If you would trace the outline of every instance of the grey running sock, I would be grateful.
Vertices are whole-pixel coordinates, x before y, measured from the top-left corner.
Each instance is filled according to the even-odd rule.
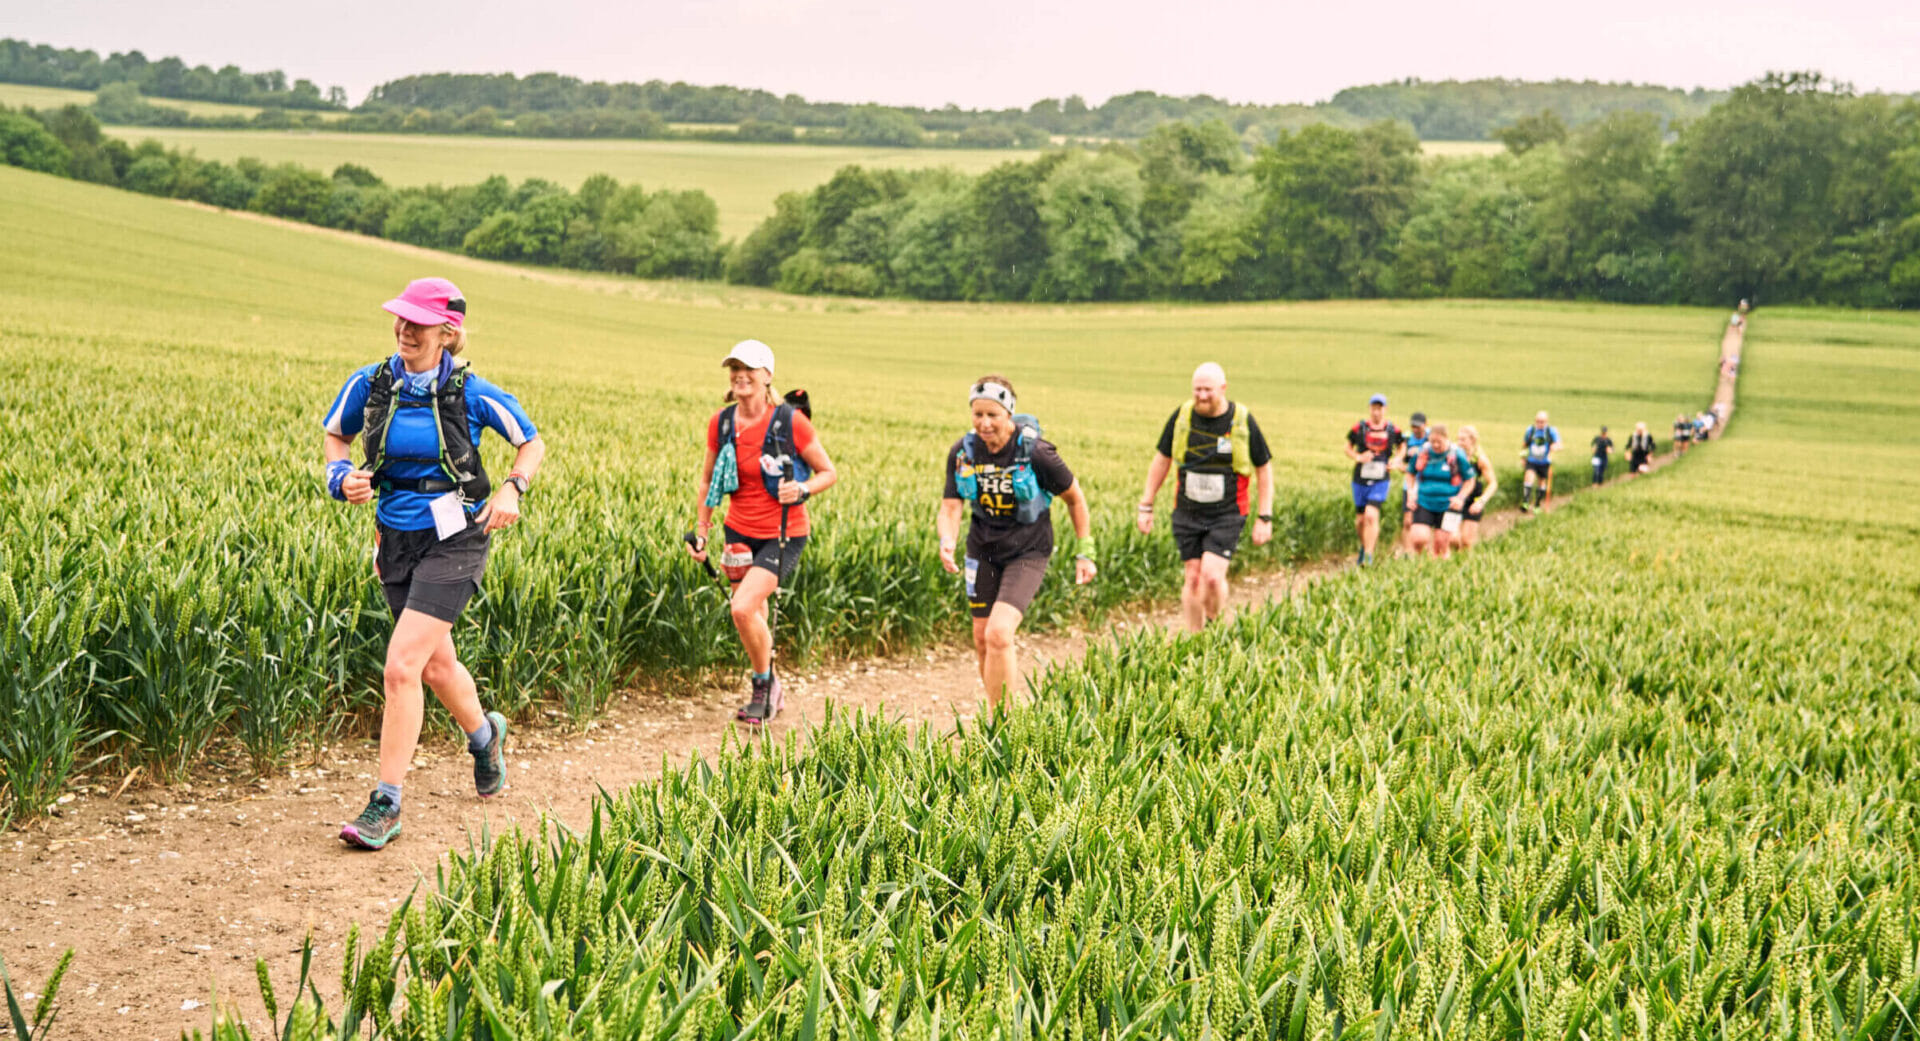
[[[395,810],[400,808],[402,795],[400,786],[380,781],[377,786],[377,793],[389,800]]]
[[[493,733],[493,728],[490,720],[483,714],[481,725],[478,729],[467,733],[469,741],[469,750],[473,752],[483,751],[492,739]]]

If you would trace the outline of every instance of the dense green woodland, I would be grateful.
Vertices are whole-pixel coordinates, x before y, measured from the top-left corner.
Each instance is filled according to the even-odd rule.
[[[96,115],[113,124],[282,128],[317,124],[348,131],[450,133],[579,138],[703,137],[758,141],[792,141],[803,131],[809,143],[913,146],[1040,147],[1056,135],[1085,139],[1140,138],[1164,123],[1220,121],[1255,147],[1272,141],[1278,133],[1320,123],[1352,128],[1386,118],[1406,123],[1423,140],[1481,140],[1529,115],[1547,111],[1575,126],[1623,109],[1653,113],[1664,123],[1700,116],[1726,92],[1573,81],[1534,83],[1497,79],[1437,82],[1405,81],[1350,88],[1315,106],[1238,104],[1205,95],[1174,97],[1138,90],[1090,107],[1080,96],[1042,99],[1023,109],[925,108],[809,101],[798,95],[726,86],[706,87],[660,81],[605,83],[547,72],[529,75],[436,73],[406,76],[381,84],[350,114],[292,111],[347,108],[345,93],[336,86],[323,95],[306,79],[288,84],[284,72],[243,73],[237,66],[190,68],[177,57],[151,62],[138,51],[109,55],[0,39],[0,82],[110,91],[96,106]],[[145,103],[141,95],[270,106],[256,116],[201,116]],[[670,123],[709,124],[710,128],[673,130]]]
[[[332,87],[324,94],[309,80],[297,79],[290,82],[283,71],[245,72],[231,63],[217,70],[205,65],[189,66],[177,56],[151,61],[139,50],[111,54],[103,61],[95,51],[57,48],[8,38],[0,40],[0,81],[75,89],[95,90],[107,85],[125,83],[150,96],[248,105],[305,109],[337,109],[345,106],[344,89]]]
[[[1423,160],[1418,141],[1399,123],[1384,120],[1353,130],[1317,124],[1248,153],[1229,125],[1165,123],[1137,144],[1053,152],[970,177],[946,169],[903,171],[846,167],[812,192],[781,195],[775,213],[739,243],[721,243],[713,201],[700,191],[648,191],[598,175],[574,190],[535,178],[515,187],[500,177],[463,187],[390,188],[371,172],[348,164],[329,174],[243,160],[233,166],[106,138],[86,110],[0,114],[0,145],[9,164],[501,260],[676,278],[715,278],[795,292],[965,300],[1310,299],[1353,297],[1548,297],[1640,302],[1800,301],[1871,307],[1920,306],[1920,103],[1835,91],[1816,76],[1772,77],[1743,87],[1668,141],[1657,115],[1619,112],[1572,131],[1550,113],[1521,121],[1504,133],[1509,151],[1496,157]]]

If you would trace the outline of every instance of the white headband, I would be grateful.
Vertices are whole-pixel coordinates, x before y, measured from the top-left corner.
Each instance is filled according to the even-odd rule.
[[[970,392],[969,403],[979,400],[989,400],[999,404],[1011,414],[1015,412],[1015,397],[1011,390],[1001,384],[990,382],[982,382],[972,385]]]

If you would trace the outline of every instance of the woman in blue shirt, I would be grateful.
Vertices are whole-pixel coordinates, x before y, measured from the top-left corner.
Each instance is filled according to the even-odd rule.
[[[478,794],[488,798],[505,788],[504,715],[483,711],[472,676],[457,658],[450,631],[467,602],[478,591],[492,533],[518,521],[521,501],[544,456],[544,443],[515,398],[475,375],[457,357],[465,347],[465,298],[450,280],[429,278],[414,281],[382,308],[394,315],[395,354],[351,374],[324,418],[327,490],[335,499],[359,505],[377,499],[375,567],[395,622],[385,661],[379,783],[364,811],[341,829],[341,840],[366,849],[380,849],[400,833],[401,786],[418,741],[423,715],[423,681],[467,733]],[[484,428],[494,430],[518,449],[512,469],[496,490],[488,480],[477,449]],[[364,463],[357,468],[349,456],[356,435],[362,442]]]
[[[1450,441],[1448,427],[1444,424],[1434,424],[1429,429],[1429,440],[1410,464],[1408,480],[1414,484],[1414,504],[1410,538],[1415,555],[1428,554],[1444,560],[1449,554],[1453,536],[1460,528],[1464,508],[1473,491],[1477,473],[1467,453]]]

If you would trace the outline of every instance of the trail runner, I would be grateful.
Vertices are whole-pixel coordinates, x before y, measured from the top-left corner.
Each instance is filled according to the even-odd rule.
[[[1536,512],[1550,498],[1554,457],[1561,445],[1561,438],[1556,428],[1549,425],[1547,412],[1543,410],[1537,413],[1532,424],[1523,433],[1523,460],[1525,465],[1521,503],[1523,512]]]
[[[1368,416],[1348,430],[1345,452],[1354,463],[1351,486],[1359,548],[1358,565],[1372,565],[1381,525],[1381,512],[1389,496],[1395,451],[1404,445],[1406,437],[1385,415],[1388,399],[1383,394],[1373,394],[1369,401]]]
[[[1610,455],[1615,446],[1609,435],[1608,427],[1603,425],[1598,435],[1592,439],[1592,485],[1599,485],[1605,482]]]
[[[393,315],[394,355],[352,372],[323,419],[327,491],[334,499],[361,505],[377,498],[374,567],[395,623],[386,653],[378,783],[365,809],[339,832],[343,841],[365,849],[380,850],[401,833],[402,786],[418,742],[423,716],[423,682],[467,735],[477,794],[489,798],[505,788],[507,720],[498,711],[483,711],[473,677],[459,661],[451,634],[454,623],[480,585],[493,532],[514,524],[546,450],[533,423],[514,397],[471,372],[464,360],[466,301],[457,286],[443,278],[415,279],[382,308]],[[495,488],[482,466],[478,447],[483,430],[491,429],[517,448],[510,474]],[[360,436],[365,462],[357,468],[350,458],[354,437]]]
[[[774,643],[768,620],[768,601],[796,569],[811,533],[807,501],[835,485],[839,476],[806,414],[774,393],[775,352],[760,340],[742,340],[722,360],[729,374],[724,406],[707,421],[707,451],[700,471],[694,537],[686,546],[696,561],[709,560],[714,509],[726,501],[720,563],[731,588],[730,614],[750,666],[748,703],[736,710],[736,719],[752,727],[769,723],[781,708],[784,695],[773,665]]]
[[[936,519],[939,559],[948,573],[964,573],[977,665],[991,708],[1000,709],[1018,675],[1015,635],[1045,575],[1055,545],[1051,504],[1056,497],[1066,504],[1076,537],[1074,568],[1076,585],[1091,582],[1097,574],[1097,552],[1091,529],[1090,511],[1083,489],[1052,443],[1043,439],[1035,417],[1019,414],[1013,386],[1003,375],[980,376],[969,388],[970,432],[954,443],[945,456],[942,499]],[[971,507],[963,560],[957,557],[960,520]]]
[[[1656,449],[1655,442],[1645,422],[1638,422],[1626,446],[1629,456],[1629,471],[1634,474],[1644,474],[1650,472],[1650,460]]]
[[[1169,474],[1177,471],[1176,504],[1169,523],[1183,567],[1182,610],[1186,631],[1197,632],[1225,609],[1228,593],[1228,569],[1246,526],[1252,488],[1257,482],[1258,508],[1253,527],[1253,545],[1265,545],[1272,537],[1273,482],[1270,450],[1258,424],[1245,405],[1227,399],[1225,370],[1209,361],[1196,368],[1191,381],[1192,399],[1176,409],[1163,429],[1147,474],[1144,491],[1136,512],[1136,527],[1144,534],[1153,531],[1155,499]]]
[[[1468,459],[1473,475],[1472,485],[1467,498],[1459,530],[1452,538],[1453,545],[1463,552],[1472,548],[1478,541],[1479,530],[1486,508],[1499,488],[1497,474],[1490,457],[1481,443],[1477,428],[1471,425],[1462,425],[1458,446]]]
[[[1471,459],[1459,446],[1450,443],[1446,424],[1434,424],[1409,473],[1415,505],[1411,535],[1415,555],[1427,554],[1439,559],[1447,558],[1455,535],[1464,523],[1464,512],[1474,487],[1476,476]]]
[[[1413,412],[1409,418],[1409,430],[1403,441],[1403,449],[1400,469],[1404,472],[1401,488],[1401,525],[1396,539],[1395,556],[1407,556],[1413,553],[1411,526],[1416,505],[1413,494],[1415,482],[1411,472],[1413,464],[1421,449],[1426,446],[1428,439],[1427,415],[1423,412]]]

